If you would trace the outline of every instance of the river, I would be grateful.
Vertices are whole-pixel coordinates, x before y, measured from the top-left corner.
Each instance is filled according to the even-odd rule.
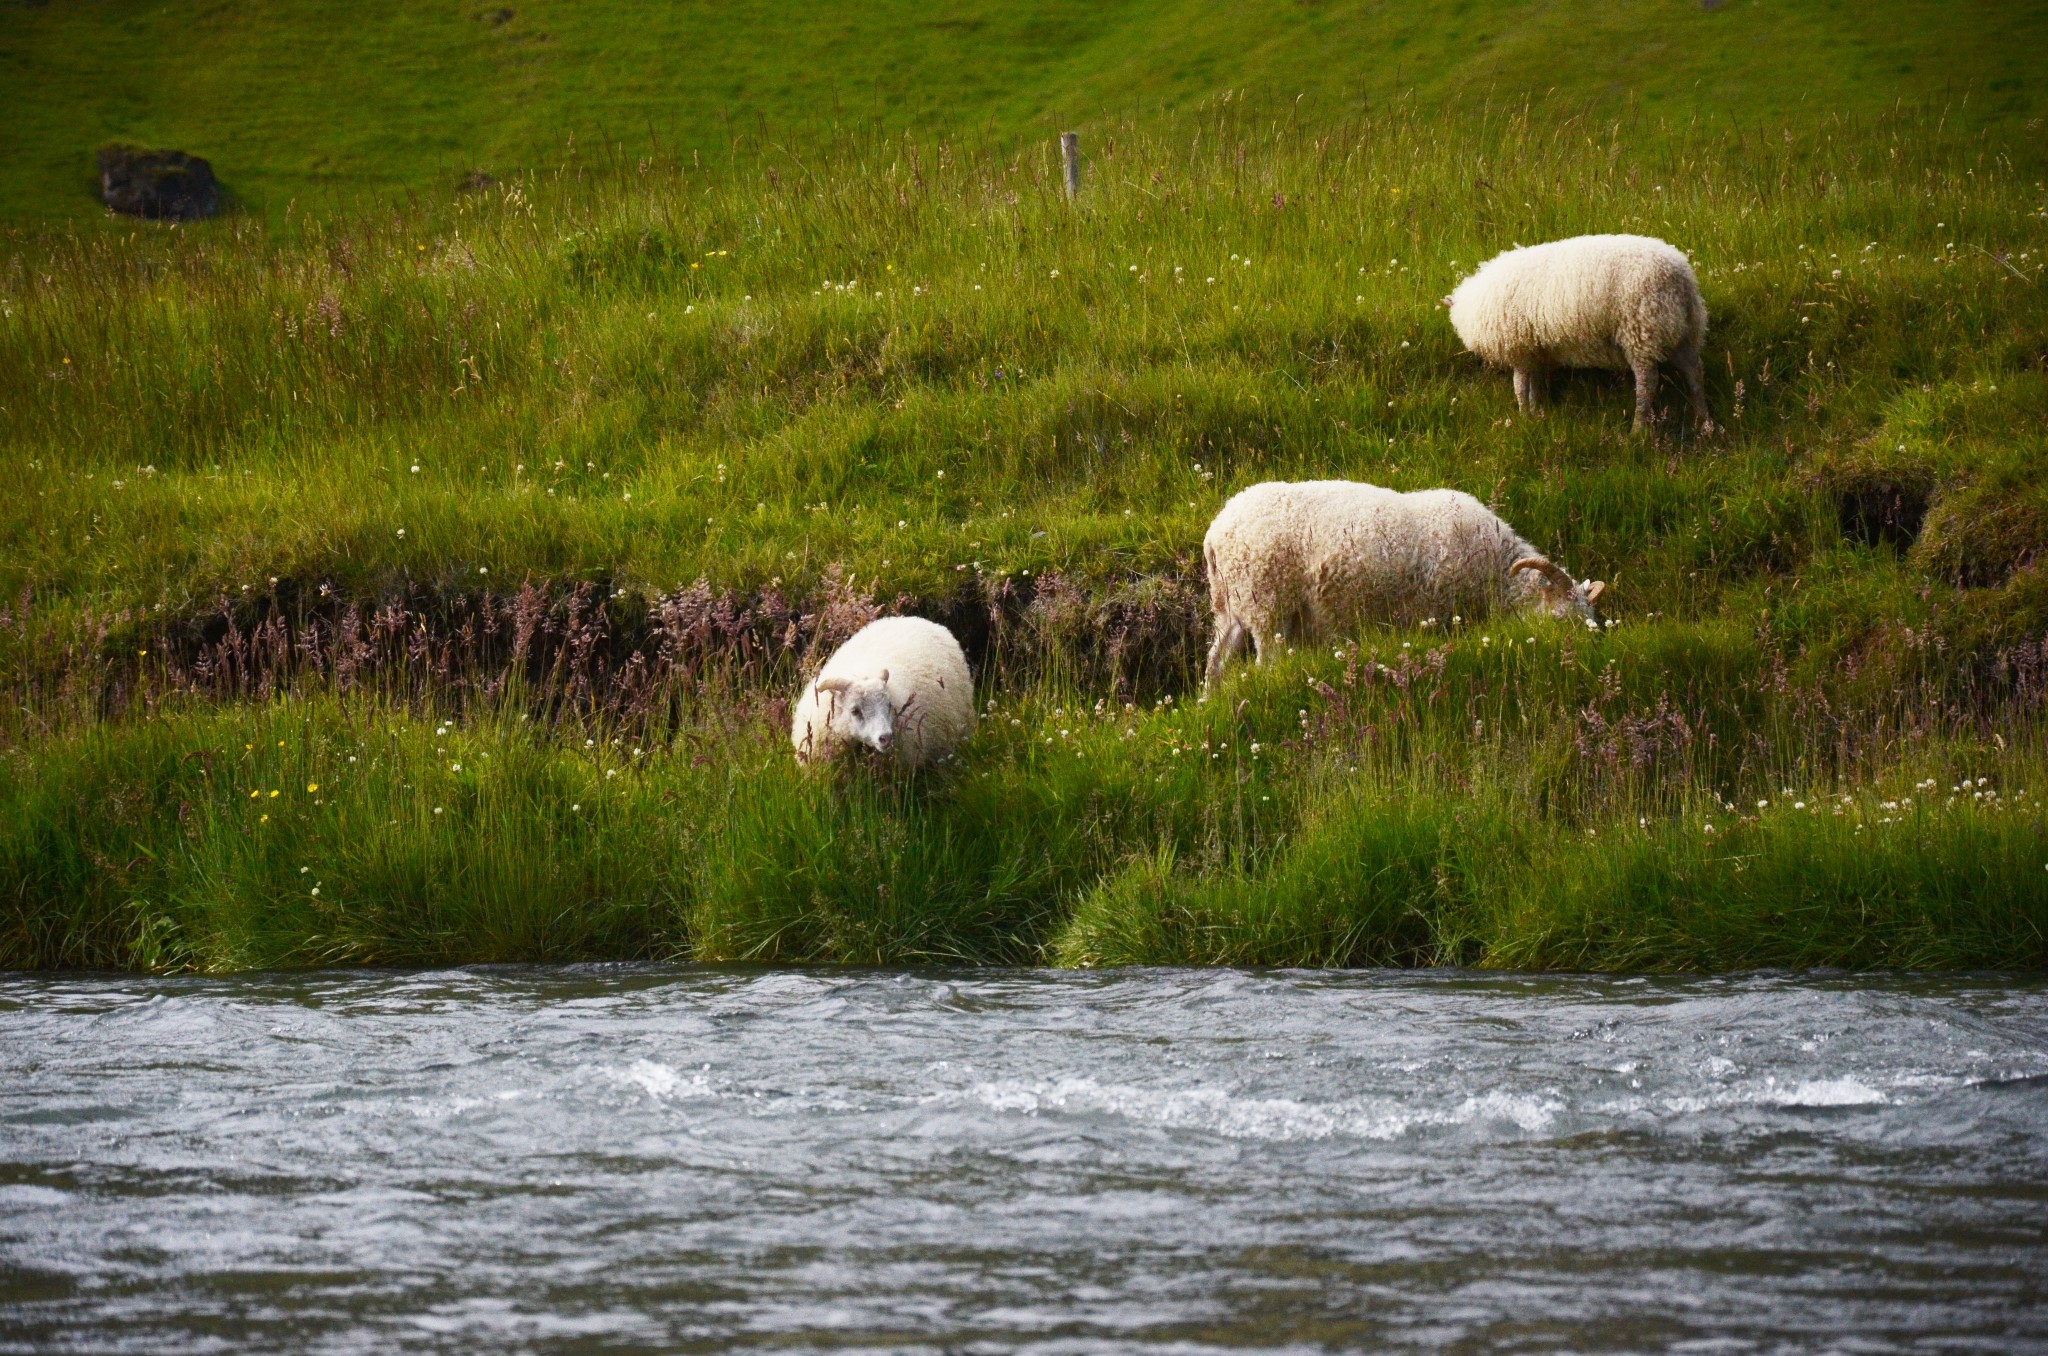
[[[2048,1351],[2048,982],[2039,977],[1750,976],[1667,980],[1444,973],[1038,972],[780,972],[662,967],[503,968],[423,973],[338,972],[211,979],[0,975],[0,1351],[1165,1351]]]

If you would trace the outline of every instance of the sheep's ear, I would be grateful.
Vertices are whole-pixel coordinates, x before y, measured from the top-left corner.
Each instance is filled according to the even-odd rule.
[[[1452,306],[1452,296],[1447,294],[1440,299],[1439,305],[1446,308]]]
[[[1589,604],[1597,600],[1606,587],[1606,582],[1596,580],[1588,583],[1585,587],[1585,599]]]
[[[885,684],[889,681],[890,671],[886,668],[882,668],[879,673],[879,681]]]
[[[824,693],[837,693],[846,691],[850,686],[850,680],[838,677],[821,680],[817,684],[817,691]]]

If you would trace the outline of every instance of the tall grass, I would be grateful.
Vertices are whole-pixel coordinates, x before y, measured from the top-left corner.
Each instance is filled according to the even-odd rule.
[[[470,704],[461,720],[369,695],[335,696],[312,687],[258,704],[169,697],[149,712],[38,737],[0,757],[0,955],[8,964],[197,967],[640,956],[789,962],[1018,961],[1266,964],[1471,963],[1617,968],[1715,968],[1742,965],[2036,965],[2048,960],[2048,751],[2040,747],[2039,692],[1987,719],[1965,703],[1896,713],[1866,729],[1818,725],[1813,690],[1755,693],[1750,732],[1730,734],[1606,679],[1656,651],[1680,628],[1667,622],[1634,637],[1491,629],[1451,637],[1422,659],[1389,640],[1391,666],[1363,651],[1297,656],[1245,675],[1219,703],[1089,701],[1051,684],[988,698],[979,730],[953,763],[912,776],[857,763],[822,774],[797,769],[784,744],[785,704],[762,689],[701,684],[653,717],[531,719],[532,703],[516,690]]]
[[[1649,122],[1389,115],[1313,128],[1232,104],[1105,132],[1079,205],[1060,200],[1050,158],[941,141],[850,141],[817,162],[771,156],[729,171],[647,161],[332,223],[6,239],[0,278],[0,514],[0,961],[190,967],[629,954],[772,960],[1439,962],[1685,967],[1745,964],[2040,964],[2048,860],[2039,861],[2043,685],[2048,197],[1994,149],[1909,117],[1765,138]],[[1256,479],[1326,475],[1472,490],[1579,575],[1609,578],[1612,629],[1474,618],[1332,640],[1189,704],[1206,626],[1196,544],[1222,498]],[[1692,250],[1711,309],[1709,392],[1726,435],[1630,437],[1622,384],[1594,374],[1564,378],[1546,420],[1521,418],[1505,381],[1462,356],[1435,302],[1472,263],[1513,242],[1606,228],[1660,233]],[[987,717],[955,765],[915,778],[798,774],[781,744],[787,694],[838,637],[892,609],[943,617],[969,642]]]

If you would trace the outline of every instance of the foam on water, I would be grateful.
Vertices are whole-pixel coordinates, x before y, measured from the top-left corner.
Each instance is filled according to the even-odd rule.
[[[639,1059],[622,1069],[607,1068],[600,1071],[617,1085],[637,1087],[654,1099],[673,1099],[712,1096],[713,1090],[708,1080],[700,1073],[685,1075],[669,1065],[646,1059]]]
[[[979,1083],[972,1090],[972,1098],[992,1110],[1025,1114],[1099,1114],[1152,1125],[1199,1130],[1230,1138],[1288,1141],[1344,1136],[1380,1140],[1392,1139],[1416,1128],[1495,1124],[1537,1134],[1550,1128],[1565,1104],[1551,1096],[1493,1091],[1463,1098],[1454,1106],[1440,1109],[1399,1105],[1390,1099],[1353,1099],[1325,1104],[1235,1094],[1219,1087],[1152,1088],[1102,1083],[1084,1076],[1050,1080]]]

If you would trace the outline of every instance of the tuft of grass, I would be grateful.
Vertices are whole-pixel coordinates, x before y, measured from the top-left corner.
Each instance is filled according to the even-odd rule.
[[[577,755],[522,736],[516,723],[467,728],[352,703],[313,702],[184,713],[131,723],[88,727],[0,765],[0,956],[6,966],[224,970],[366,963],[437,964],[582,956],[666,956],[686,953],[686,883],[673,871],[684,841],[624,749],[606,743]],[[687,764],[667,780],[688,780]]]
[[[1468,903],[1464,939],[1489,966],[1573,969],[1722,969],[1760,967],[2038,967],[2048,960],[2048,862],[2038,801],[1984,811],[1982,799],[1931,785],[1917,798],[1903,790],[1869,794],[1807,792],[1811,801],[1782,800],[1758,809],[1711,804],[1654,825],[1609,824],[1586,830],[1587,841],[1555,833]]]

